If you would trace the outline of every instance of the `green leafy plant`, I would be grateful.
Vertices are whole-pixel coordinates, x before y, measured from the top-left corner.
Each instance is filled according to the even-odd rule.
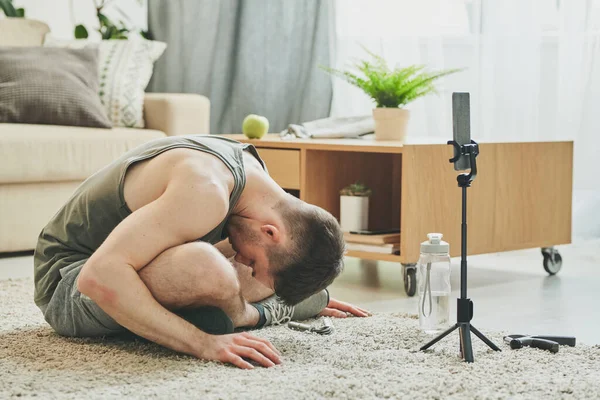
[[[24,8],[15,8],[13,4],[12,5],[12,0],[0,0],[0,8],[4,13],[6,17],[10,17],[23,18],[25,17],[25,12]]]
[[[333,75],[343,79],[362,90],[375,101],[378,108],[394,108],[403,106],[420,97],[436,92],[434,81],[444,76],[460,71],[462,69],[453,69],[435,72],[427,72],[424,65],[414,65],[403,68],[390,69],[386,62],[382,57],[364,49],[372,57],[372,61],[362,60],[354,64],[355,68],[362,73],[362,77],[351,71],[344,71],[322,66],[320,68]]]
[[[345,196],[351,196],[366,197],[371,196],[372,192],[364,183],[357,182],[347,186],[340,190],[340,195]]]
[[[126,26],[125,22],[121,20],[117,23],[116,23],[105,15],[104,11],[108,5],[114,2],[114,0],[100,0],[100,2],[94,0],[94,4],[99,24],[98,32],[100,33],[102,40],[119,39],[127,39],[132,31]],[[80,24],[75,27],[74,33],[75,39],[86,39],[90,35],[87,29],[84,25]],[[114,8],[126,19],[130,22],[129,18],[125,12],[117,6]],[[149,35],[147,31],[141,31],[140,34],[145,38],[149,39]],[[137,0],[140,5],[142,5],[142,0]]]

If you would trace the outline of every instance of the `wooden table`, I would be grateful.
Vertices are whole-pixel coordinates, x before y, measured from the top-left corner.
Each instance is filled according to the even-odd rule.
[[[460,255],[461,191],[456,182],[457,173],[448,161],[453,155],[452,147],[442,140],[401,144],[393,141],[378,141],[362,139],[281,139],[273,133],[260,140],[248,140],[242,135],[225,135],[231,138],[254,145],[266,163],[271,175],[278,184],[307,202],[320,206],[339,218],[340,206],[339,190],[354,181],[362,181],[373,190],[369,208],[369,230],[401,228],[400,255],[350,251],[348,256],[366,259],[399,262],[406,266],[415,263],[419,256],[420,244],[429,232],[441,232],[449,243],[451,256]],[[478,175],[468,193],[468,255],[540,247],[548,247],[571,242],[573,141],[558,142],[480,143],[480,154],[477,159]]]

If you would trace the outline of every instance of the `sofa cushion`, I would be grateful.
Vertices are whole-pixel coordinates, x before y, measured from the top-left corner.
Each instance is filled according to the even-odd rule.
[[[51,49],[39,47],[16,47],[14,48],[0,48],[0,122],[11,123],[50,124],[110,128],[112,125],[98,95],[99,80],[96,71],[98,67],[98,51],[93,49]]]
[[[99,55],[98,71],[100,86],[99,95],[113,126],[143,128],[144,124],[143,113],[144,93],[152,75],[154,62],[161,56],[166,47],[166,43],[155,41],[147,40],[136,34],[126,40],[105,40],[98,42],[86,40],[60,40],[47,35],[43,45],[47,47],[86,48],[93,48],[98,49]]]
[[[4,19],[0,19],[0,46],[20,47],[21,46],[41,46],[43,43],[45,35],[49,32],[49,26],[40,21],[21,18],[6,18]]]
[[[104,129],[42,125],[14,124],[0,124],[0,184],[7,183],[62,181],[73,181],[85,179],[129,150],[152,139],[164,137],[164,133],[156,130],[124,128]]]

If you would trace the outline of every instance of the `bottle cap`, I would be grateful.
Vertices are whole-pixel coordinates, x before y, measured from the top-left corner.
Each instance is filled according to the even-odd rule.
[[[449,253],[449,244],[441,240],[444,234],[438,233],[429,233],[427,236],[429,240],[421,243],[421,253]]]

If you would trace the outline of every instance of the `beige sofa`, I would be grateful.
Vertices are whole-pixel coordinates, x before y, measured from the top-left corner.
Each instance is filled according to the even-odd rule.
[[[0,124],[0,253],[34,249],[40,231],[81,182],[98,170],[128,150],[149,140],[166,136],[189,134],[209,134],[210,101],[203,96],[191,94],[168,94],[148,93],[145,98],[144,111],[146,129],[115,128],[109,130],[103,129],[41,125],[13,124]],[[19,19],[0,19],[0,46],[41,46],[45,34],[49,31],[47,25],[38,21]]]

